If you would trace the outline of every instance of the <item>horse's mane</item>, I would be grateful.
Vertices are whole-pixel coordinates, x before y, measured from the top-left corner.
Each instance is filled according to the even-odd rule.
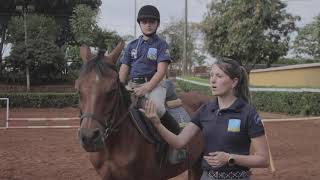
[[[83,64],[80,71],[80,75],[89,73],[93,71],[95,71],[98,75],[100,77],[105,76],[111,68],[111,69],[115,70],[115,67],[112,67],[115,65],[112,65],[106,62],[103,55],[102,57],[99,53],[97,56],[93,57],[94,58],[90,60]]]

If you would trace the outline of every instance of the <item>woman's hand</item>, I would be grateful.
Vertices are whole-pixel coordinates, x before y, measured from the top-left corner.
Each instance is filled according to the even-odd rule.
[[[160,124],[161,124],[160,118],[158,117],[155,104],[150,100],[147,100],[145,104],[145,105],[144,109],[138,109],[142,112],[143,112],[146,117],[156,126]]]
[[[210,165],[214,168],[222,167],[224,165],[228,163],[229,155],[228,153],[222,152],[213,152],[209,153],[209,156],[204,156],[204,158],[208,163]]]

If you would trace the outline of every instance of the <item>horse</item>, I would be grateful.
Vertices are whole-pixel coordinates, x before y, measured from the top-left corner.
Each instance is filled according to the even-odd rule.
[[[201,132],[195,136],[193,140],[187,145],[188,155],[187,159],[183,162],[176,164],[167,164],[160,166],[155,153],[156,149],[155,145],[149,142],[142,136],[134,125],[132,118],[129,114],[129,103],[128,92],[119,80],[119,76],[115,65],[119,57],[124,46],[124,42],[120,42],[112,52],[108,55],[99,55],[94,57],[91,53],[89,47],[85,45],[80,46],[80,56],[83,62],[78,78],[76,81],[75,86],[79,94],[79,106],[81,114],[78,135],[80,143],[83,149],[89,153],[89,158],[93,166],[103,180],[165,180],[176,176],[188,169],[192,169],[189,174],[189,179],[200,179],[201,173],[200,168],[200,159],[203,147],[203,141]],[[200,107],[190,107],[188,111],[193,112]]]

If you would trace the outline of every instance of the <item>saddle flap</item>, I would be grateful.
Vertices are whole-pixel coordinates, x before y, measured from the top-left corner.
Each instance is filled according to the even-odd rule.
[[[143,115],[138,109],[134,107],[130,107],[129,109],[132,121],[141,135],[150,143],[155,144],[161,142],[161,138],[160,137],[157,133],[151,122],[145,120]]]

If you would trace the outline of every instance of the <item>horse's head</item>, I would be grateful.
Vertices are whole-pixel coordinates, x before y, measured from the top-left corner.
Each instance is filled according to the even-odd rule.
[[[80,143],[85,150],[89,152],[95,152],[103,150],[105,147],[105,142],[107,138],[112,132],[116,130],[116,126],[118,126],[117,118],[121,116],[119,113],[120,109],[119,108],[122,100],[121,95],[122,88],[119,80],[117,71],[115,67],[115,64],[120,55],[124,45],[124,43],[120,42],[110,55],[106,56],[100,51],[97,56],[93,57],[88,46],[82,45],[80,49],[80,55],[83,62],[79,77],[76,81],[75,86],[79,93],[79,104],[81,115],[80,121],[79,136]]]

